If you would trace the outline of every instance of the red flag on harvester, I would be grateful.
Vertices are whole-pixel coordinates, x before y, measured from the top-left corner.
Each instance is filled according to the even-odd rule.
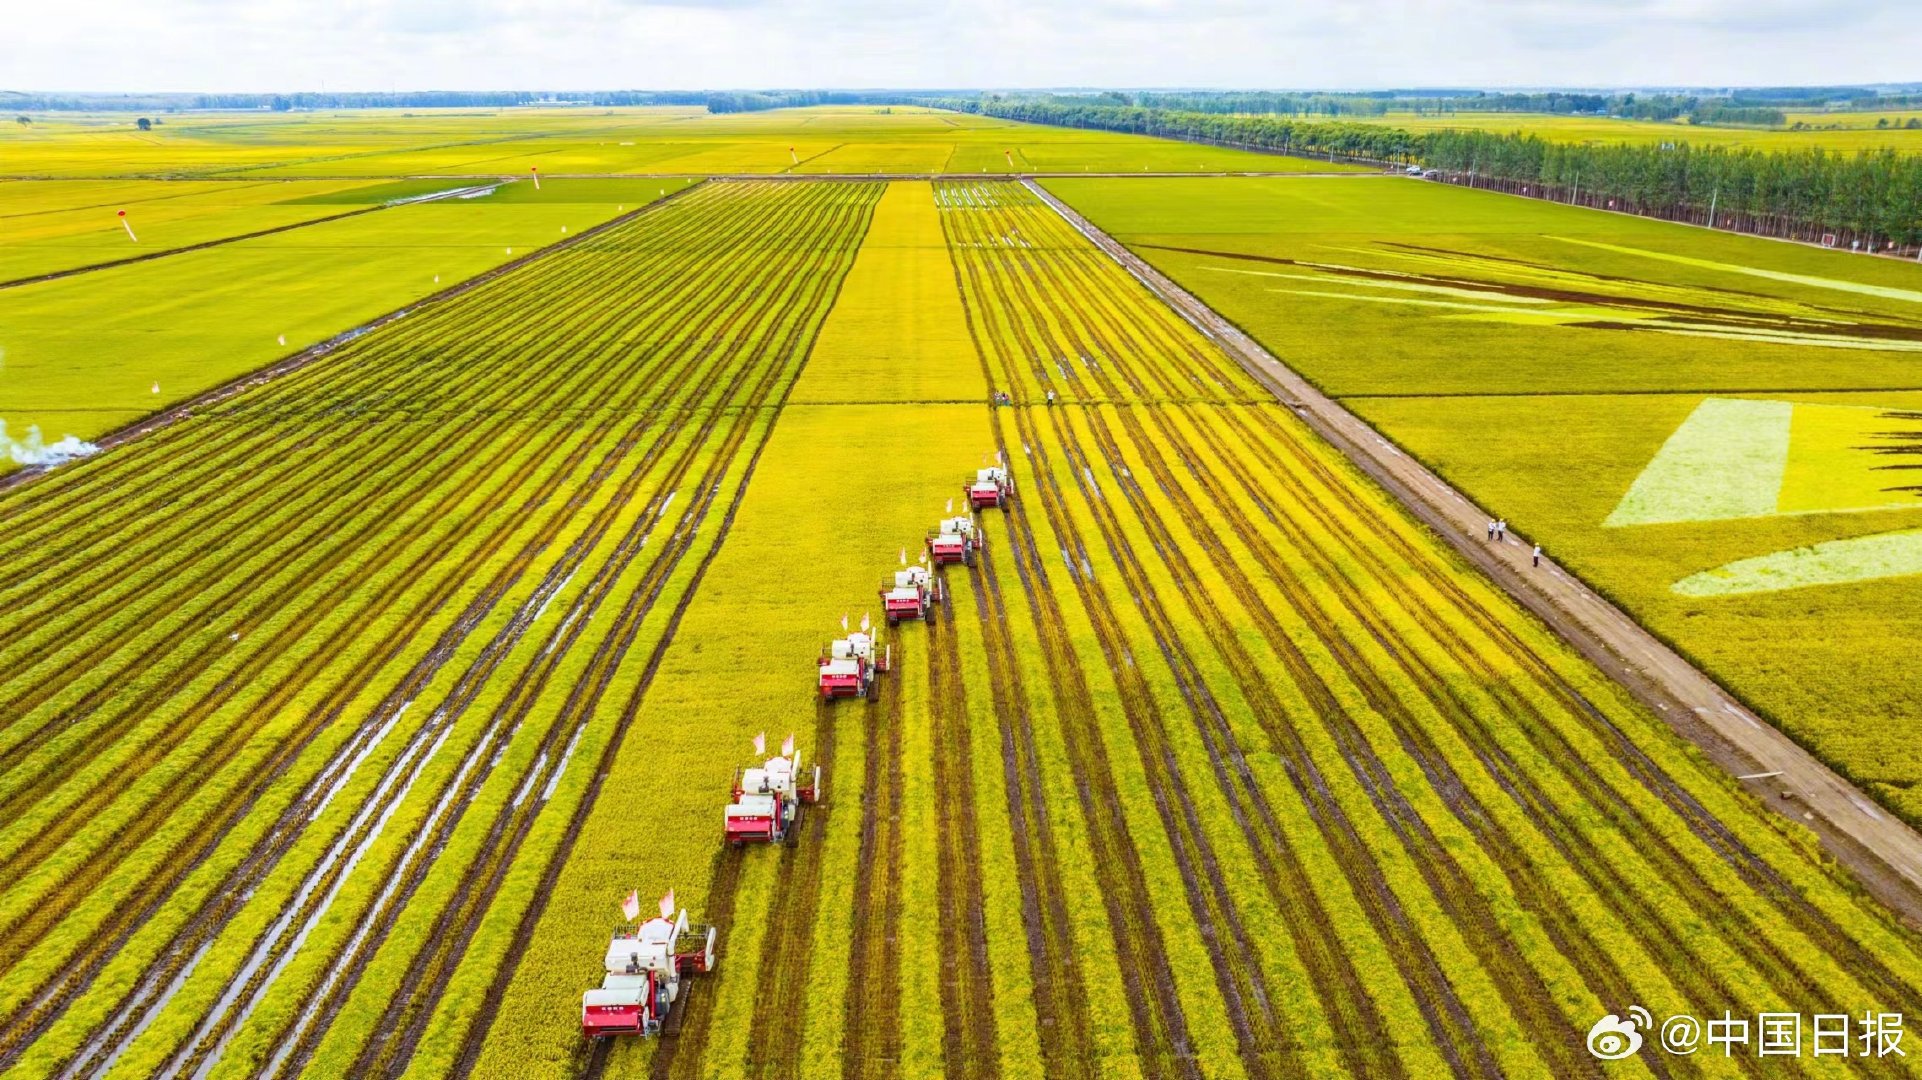
[[[764,732],[756,735],[753,740],[754,750],[757,755],[765,753],[765,741],[766,737]]]
[[[840,626],[844,633],[849,629],[849,616],[845,612],[840,621]]]
[[[870,627],[870,619],[868,614],[864,613],[861,623],[861,629],[864,633],[868,631]]]
[[[667,894],[661,898],[659,907],[661,918],[666,919],[672,918],[675,908],[675,893],[671,887]]]
[[[782,755],[785,757],[793,757],[795,746],[794,736],[791,732],[786,738],[782,746]]]
[[[637,919],[641,909],[638,897],[638,890],[633,890],[622,903],[621,908],[625,920],[631,922]]]

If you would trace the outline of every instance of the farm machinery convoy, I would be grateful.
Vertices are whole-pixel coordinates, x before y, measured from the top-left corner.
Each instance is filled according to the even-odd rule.
[[[672,890],[661,900],[659,917],[632,926],[640,910],[637,895],[631,893],[623,907],[625,922],[615,930],[604,957],[602,986],[583,993],[581,1030],[589,1039],[629,1034],[654,1035],[667,1031],[686,977],[714,970],[717,928],[689,922],[684,908],[676,918]],[[765,733],[752,741],[759,764],[737,769],[723,819],[723,843],[730,847],[788,842],[793,836],[804,807],[817,803],[824,796],[821,766],[804,767],[791,733],[777,755],[765,758]],[[887,625],[931,618],[934,605],[946,600],[946,587],[933,569],[956,564],[972,567],[986,542],[984,532],[970,515],[954,516],[952,499],[946,516],[929,533],[919,562],[909,565],[904,548],[901,555],[902,568],[883,580],[880,596]],[[843,697],[875,697],[880,675],[892,669],[892,647],[876,641],[869,616],[863,616],[858,630],[848,632],[848,617],[841,618],[844,637],[831,641],[817,660],[817,694],[824,704]],[[999,465],[980,469],[965,488],[970,510],[1007,509],[1014,490],[1006,468]]]

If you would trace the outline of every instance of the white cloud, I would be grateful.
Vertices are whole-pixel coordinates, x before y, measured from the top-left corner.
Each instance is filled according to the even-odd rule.
[[[0,77],[9,89],[190,90],[574,88],[1188,86],[1243,87],[1491,86],[1854,83],[1918,77],[1909,59],[1922,50],[1922,26],[1906,3],[1878,0],[1358,0],[1303,9],[1255,0],[949,0],[919,4],[888,0],[332,0],[71,0],[14,11],[0,43]]]

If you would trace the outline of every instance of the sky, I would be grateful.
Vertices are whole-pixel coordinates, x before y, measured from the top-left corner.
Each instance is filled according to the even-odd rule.
[[[1922,80],[1922,24],[1910,0],[1327,0],[1307,5],[1278,0],[313,0],[63,0],[18,6],[0,37],[0,90],[229,91],[472,89],[964,88],[1103,87],[1359,88],[1427,86],[1579,87],[1843,84]]]

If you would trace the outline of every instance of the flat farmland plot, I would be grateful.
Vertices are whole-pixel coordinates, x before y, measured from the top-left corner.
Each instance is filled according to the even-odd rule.
[[[865,228],[878,186],[825,184],[703,188],[126,447],[7,493],[1,588],[10,598],[0,710],[4,951],[0,959],[0,1062],[20,1076],[103,1070],[235,1075],[303,1068],[335,1076],[404,1068],[429,1022],[479,1003],[445,996],[459,973],[489,968],[528,894],[513,884],[540,869],[586,780],[573,755],[595,755],[704,564]]]
[[[1610,598],[1796,740],[1910,822],[1922,822],[1922,688],[1909,674],[1910,643],[1922,635],[1922,499],[1914,478],[1922,337],[1922,270],[1913,261],[1871,257],[1413,181],[1379,179],[1047,180],[1050,187],[1323,389]]]
[[[130,265],[93,270],[70,277],[0,289],[0,420],[16,440],[38,425],[49,442],[68,434],[90,439],[444,291],[487,271],[520,259],[681,187],[688,182],[547,181],[538,193],[530,185],[507,185],[489,197],[406,205]],[[413,184],[380,184],[303,197],[330,201],[299,207],[323,217],[422,192]],[[0,451],[0,473],[14,464]]]
[[[0,605],[0,1065],[18,1076],[999,1077],[1595,1076],[1584,1033],[1607,1012],[1922,1011],[1922,944],[1778,819],[1456,556],[1218,349],[1020,182],[710,181],[139,439],[0,492]],[[721,932],[719,969],[686,983],[667,1038],[582,1039],[580,992],[597,984],[621,898],[669,891]],[[997,455],[1017,481],[1011,506],[977,515],[987,540],[974,567],[948,567],[933,618],[880,631],[894,662],[873,699],[817,702],[814,658],[842,624],[878,614],[876,590]],[[719,825],[731,778],[762,731],[824,767],[825,797],[780,847],[727,848]],[[1799,499],[1863,497],[1811,489],[1791,463],[1836,454],[1863,421],[1831,407],[1788,422],[1784,481]],[[1741,1070],[1742,1062],[1646,1055],[1610,1068],[1664,1077]]]

